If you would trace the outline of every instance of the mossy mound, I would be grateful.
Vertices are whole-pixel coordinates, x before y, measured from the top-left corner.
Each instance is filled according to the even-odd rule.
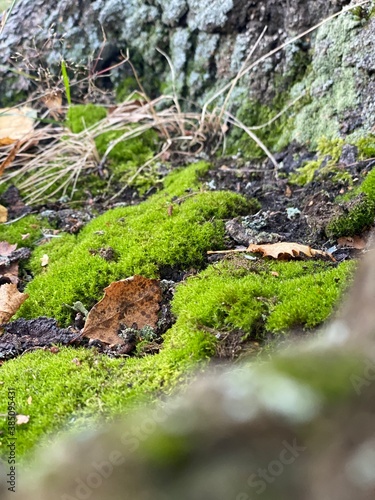
[[[259,208],[257,203],[230,192],[198,192],[199,184],[197,177],[208,169],[208,164],[197,163],[179,172],[175,172],[165,179],[165,189],[140,205],[110,210],[87,225],[78,236],[66,235],[37,249],[31,261],[31,268],[35,277],[27,287],[30,297],[19,312],[19,317],[32,318],[40,315],[54,317],[63,325],[71,323],[71,312],[65,305],[80,301],[89,309],[101,296],[104,288],[113,281],[138,274],[150,277],[158,277],[160,268],[167,266],[184,269],[203,266],[206,250],[222,248],[224,243],[224,223],[222,219],[251,212]],[[109,247],[114,250],[115,259],[108,261],[99,256],[98,250]],[[42,269],[40,259],[44,253],[49,256],[48,270]]]
[[[32,447],[44,436],[52,440],[57,432],[65,426],[71,428],[86,428],[101,419],[110,419],[120,412],[143,401],[149,401],[162,393],[168,393],[174,387],[188,378],[190,370],[198,368],[197,362],[210,358],[214,349],[214,338],[208,334],[173,328],[166,334],[162,351],[158,355],[127,359],[112,359],[106,356],[96,354],[93,350],[67,348],[63,348],[56,354],[39,350],[7,362],[0,368],[0,413],[6,413],[8,388],[13,387],[16,392],[16,405],[17,413],[30,416],[29,424],[17,428],[17,459],[30,452]],[[8,430],[5,419],[0,419],[0,429],[3,433],[0,442],[4,455]]]
[[[11,244],[16,244],[20,247],[27,247],[32,248],[39,240],[43,238],[43,230],[51,227],[49,223],[44,219],[42,220],[38,217],[34,215],[29,215],[9,225],[0,224],[0,241],[6,241]]]
[[[236,258],[212,266],[178,286],[173,302],[173,309],[177,317],[176,323],[164,336],[163,347],[158,354],[140,358],[112,359],[86,349],[61,348],[57,354],[43,351],[33,352],[3,364],[0,373],[0,391],[5,391],[7,387],[15,387],[17,396],[17,413],[30,415],[30,422],[18,430],[18,455],[23,455],[46,434],[50,440],[52,433],[66,425],[75,428],[91,426],[100,418],[111,419],[120,412],[131,408],[141,401],[153,399],[162,393],[167,393],[188,379],[193,369],[202,368],[215,351],[218,340],[215,333],[241,328],[244,338],[260,336],[266,332],[282,332],[293,327],[312,327],[322,322],[331,312],[354,267],[353,262],[346,262],[336,267],[325,262],[262,262],[250,263],[244,258]],[[0,412],[5,412],[6,396],[1,399]],[[6,432],[5,421],[2,428]]]
[[[176,325],[177,329],[180,324],[189,325],[192,330],[213,331],[229,331],[240,328],[244,337],[264,336],[267,332],[285,332],[293,328],[312,328],[323,322],[331,313],[355,266],[354,262],[345,262],[337,266],[323,262],[307,262],[299,261],[285,262],[263,261],[251,263],[245,258],[237,258],[211,266],[195,277],[188,279],[186,283],[179,286],[173,302],[173,308],[178,318]]]
[[[118,143],[108,154],[106,165],[110,170],[110,186],[116,187],[119,183],[123,184],[128,183],[142,194],[158,181],[157,165],[152,163],[138,173],[138,169],[151,160],[158,150],[159,140],[155,131],[151,129],[144,131],[141,135],[129,138]],[[107,110],[101,106],[89,104],[71,106],[68,111],[66,123],[73,133],[79,133],[93,126],[107,116]],[[95,144],[100,157],[106,153],[108,146],[124,134],[124,130],[113,130],[95,136]],[[98,176],[88,178],[86,177],[83,184],[84,189],[90,189],[95,193],[108,187],[108,180],[99,179]],[[80,189],[79,184],[75,198],[79,199]],[[132,99],[137,98],[133,94]]]
[[[362,183],[357,189],[353,191],[348,201],[344,202],[341,207],[343,212],[342,214],[332,219],[327,225],[325,231],[329,237],[337,238],[341,236],[352,236],[360,234],[364,230],[373,225],[375,216],[375,168],[368,173]]]

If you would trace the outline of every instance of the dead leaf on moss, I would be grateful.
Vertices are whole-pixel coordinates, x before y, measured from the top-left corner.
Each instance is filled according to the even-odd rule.
[[[255,244],[250,244],[249,247],[245,248],[231,250],[217,251],[208,251],[207,254],[225,254],[237,252],[244,252],[261,253],[265,257],[270,257],[281,260],[290,257],[294,258],[298,257],[302,254],[311,258],[318,256],[328,258],[333,261],[335,261],[332,255],[326,252],[314,249],[309,246],[293,242],[282,242],[280,243],[259,245]]]
[[[26,106],[21,108],[6,108],[0,109],[0,146],[12,144],[18,140],[25,140],[27,136],[33,132],[36,115],[36,111]]]
[[[23,415],[19,414],[17,415],[16,416],[16,425],[23,425],[28,423],[30,419],[30,416],[28,415]]]
[[[42,254],[44,255],[40,258],[41,264],[41,266],[44,267],[48,266],[49,262],[49,256],[46,254]]]
[[[83,335],[88,338],[97,339],[108,344],[124,344],[124,342],[118,334],[121,325],[131,327],[136,324],[137,330],[147,326],[155,328],[157,324],[162,294],[158,281],[154,279],[149,279],[136,274],[135,276],[113,283],[104,289],[105,294],[102,300],[95,305],[89,313],[83,331]]]
[[[7,222],[8,215],[8,211],[7,208],[1,205],[0,206],[0,223],[4,223]]]
[[[28,297],[28,294],[26,294],[19,292],[15,284],[4,284],[0,286],[0,324],[7,323],[10,319],[18,310],[23,303]]]
[[[266,257],[271,257],[275,259],[282,259],[286,257],[291,257],[293,258],[298,257],[302,254],[308,257],[312,258],[317,256],[326,257],[334,261],[336,260],[329,253],[322,251],[314,249],[309,246],[293,242],[281,242],[281,243],[258,245],[254,244],[250,244],[246,251],[256,253],[260,253]]]
[[[0,244],[0,256],[4,256],[3,257],[10,255],[17,247],[17,244],[11,244],[6,241],[1,241]]]
[[[366,246],[366,241],[362,238],[358,236],[353,236],[355,237],[341,237],[337,239],[338,244],[344,247],[352,248],[360,250],[364,249]]]

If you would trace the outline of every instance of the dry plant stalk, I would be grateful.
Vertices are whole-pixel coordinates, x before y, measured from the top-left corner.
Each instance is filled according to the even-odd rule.
[[[302,94],[266,123],[256,126],[248,127],[232,114],[228,109],[231,96],[239,80],[260,63],[334,18],[356,7],[367,4],[371,0],[363,0],[330,16],[311,28],[289,40],[251,63],[249,61],[263,37],[267,28],[265,28],[253,46],[235,78],[206,101],[201,112],[183,112],[176,92],[174,67],[168,55],[158,49],[166,59],[170,67],[172,78],[172,95],[164,95],[151,101],[144,91],[134,68],[128,58],[141,92],[137,92],[138,100],[131,100],[132,95],[101,121],[77,134],[71,132],[64,127],[56,128],[49,125],[43,128],[36,129],[35,134],[19,146],[12,162],[8,161],[0,185],[13,179],[17,179],[17,186],[26,194],[25,201],[30,204],[43,202],[48,192],[49,197],[59,194],[67,194],[70,187],[70,197],[74,194],[79,177],[84,170],[95,170],[101,167],[114,147],[121,142],[140,136],[149,129],[156,130],[163,141],[160,152],[140,167],[127,184],[113,198],[118,197],[143,169],[172,149],[182,154],[199,153],[210,143],[214,143],[213,149],[215,152],[224,141],[228,123],[243,130],[264,152],[277,170],[278,164],[274,157],[255,132],[272,124],[300,99]],[[103,156],[100,160],[95,144],[95,138],[108,131],[122,131],[121,135],[109,145]],[[0,165],[7,161],[12,153],[12,146],[0,148]],[[224,102],[221,107],[208,108],[212,103],[225,94]],[[32,154],[28,151],[32,143],[36,145]]]

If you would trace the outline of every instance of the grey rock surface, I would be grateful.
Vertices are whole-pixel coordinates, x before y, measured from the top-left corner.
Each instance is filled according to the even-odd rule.
[[[170,2],[159,0],[147,2],[140,0],[82,0],[78,2],[39,0],[19,0],[0,39],[1,96],[10,97],[18,91],[35,89],[35,84],[21,75],[10,72],[16,57],[18,69],[36,74],[41,67],[57,73],[61,58],[85,66],[98,54],[103,43],[104,32],[107,41],[124,51],[128,48],[140,74],[152,70],[155,76],[155,87],[164,81],[170,82],[170,72],[165,60],[155,49],[159,47],[171,55],[181,86],[187,86],[188,98],[198,98],[209,87],[213,87],[217,81],[233,77],[265,25],[269,26],[256,55],[261,55],[289,37],[303,31],[349,2],[347,0],[313,1],[299,1],[264,0],[260,1],[220,0],[216,1],[176,0]],[[272,72],[285,73],[293,63],[294,55],[290,53],[288,57],[278,55],[264,65],[261,72],[250,79],[250,86],[258,97],[266,91],[271,98],[274,94],[269,76]],[[294,51],[298,52],[301,47],[305,54],[310,42],[295,45]]]
[[[63,86],[58,76],[61,72],[61,59],[66,60],[80,78],[107,68],[118,62],[119,55],[129,51],[130,57],[147,91],[151,96],[170,92],[173,87],[172,73],[166,59],[156,48],[160,49],[170,57],[175,73],[174,86],[186,105],[197,104],[201,106],[236,75],[266,25],[267,29],[251,60],[255,60],[349,4],[355,7],[355,0],[308,1],[266,0],[259,1],[221,0],[217,1],[175,0],[168,2],[161,0],[82,0],[78,3],[59,0],[52,5],[51,0],[19,0],[0,38],[0,105],[22,100],[32,92],[41,93],[55,85]],[[280,99],[285,103],[304,95],[303,104],[291,112],[295,124],[276,142],[282,147],[292,139],[316,149],[318,141],[323,135],[329,138],[349,136],[354,140],[373,132],[375,124],[375,77],[374,69],[375,19],[371,14],[375,7],[372,1],[366,6],[340,16],[310,35],[296,41],[257,65],[239,81],[231,96],[234,110],[253,102],[274,106]],[[118,85],[133,73],[127,64],[111,73],[112,84]],[[109,85],[109,76],[105,79],[95,79],[98,85]],[[224,92],[215,102],[220,107],[225,97]]]

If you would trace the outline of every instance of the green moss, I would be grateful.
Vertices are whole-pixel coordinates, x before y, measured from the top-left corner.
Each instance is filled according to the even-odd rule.
[[[365,228],[372,226],[375,216],[375,168],[368,173],[360,186],[351,193],[348,200],[343,200],[341,207],[343,213],[333,218],[326,226],[326,233],[328,237],[336,238],[343,236],[352,236],[360,234]]]
[[[148,189],[156,184],[159,178],[158,171],[158,167],[156,163],[152,163],[138,174],[136,174],[139,168],[152,159],[158,147],[159,141],[156,132],[152,130],[148,130],[140,136],[128,139],[117,144],[110,152],[108,156],[109,161],[108,166],[113,177],[112,182],[123,185],[127,183],[136,188],[142,194]],[[123,133],[123,131],[112,131],[98,136],[95,140],[98,151],[100,155],[104,155],[111,142],[119,138]]]
[[[322,162],[321,160],[315,161],[317,160],[313,160],[306,163],[303,167],[299,168],[296,172],[292,173],[289,178],[289,183],[303,186],[310,182],[314,179],[315,172],[320,168]]]
[[[140,136],[128,139],[119,143],[109,152],[107,165],[111,173],[111,185],[116,186],[119,184],[123,185],[127,183],[138,189],[141,195],[150,188],[155,185],[159,178],[156,164],[151,164],[140,173],[135,175],[139,168],[154,156],[159,144],[158,137],[155,131],[149,129]],[[78,133],[96,123],[107,116],[106,108],[90,104],[88,105],[72,106],[68,112],[67,122],[73,132]],[[104,189],[107,182],[91,174],[89,177],[81,178],[77,188],[75,199],[80,199],[82,189],[89,189],[92,194]],[[100,135],[95,138],[95,142],[99,155],[103,156],[111,142],[116,140],[124,134],[124,130],[110,131]]]
[[[187,377],[192,368],[197,368],[197,362],[206,360],[212,353],[214,348],[214,338],[208,334],[173,328],[167,333],[163,347],[159,354],[142,358],[122,359],[112,359],[85,349],[61,348],[57,354],[43,351],[36,351],[5,363],[0,369],[0,413],[6,413],[7,398],[6,393],[9,387],[16,388],[16,409],[18,413],[31,416],[29,423],[17,428],[17,448],[18,460],[24,455],[42,438],[52,440],[63,426],[86,428],[101,419],[111,419],[120,412],[130,408],[142,401],[151,399],[162,392],[166,393]],[[7,427],[5,419],[0,419],[0,429],[3,433],[0,438],[2,455],[6,454]],[[33,400],[28,403],[29,396]]]
[[[50,225],[45,221],[33,215],[29,215],[16,222],[9,224],[0,224],[0,241],[6,241],[12,244],[16,244],[20,247],[33,247],[37,241],[43,237],[43,229],[50,228]],[[27,234],[27,237],[23,239]]]
[[[249,128],[267,123],[283,108],[286,102],[286,96],[281,96],[270,106],[265,105],[252,100],[246,100],[239,109],[237,115],[238,120]],[[261,129],[254,131],[258,138],[272,151],[279,151],[289,143],[290,136],[293,121],[290,117],[290,113],[286,113],[270,125]],[[264,152],[242,129],[234,128],[231,133],[228,139],[228,154],[235,154],[240,153],[246,158],[255,159],[264,157]]]
[[[365,195],[359,195],[353,200],[344,205],[344,214],[334,218],[327,225],[325,231],[328,237],[335,238],[342,236],[352,236],[360,234],[365,228],[370,227],[373,223],[375,215],[375,200]]]
[[[131,94],[133,99],[136,99],[142,96],[133,95],[139,88],[137,81],[134,77],[129,76],[123,79],[120,84],[116,88],[116,101],[121,103],[127,100]]]
[[[186,189],[196,189],[199,185],[196,176],[208,168],[208,164],[198,163],[170,176],[166,180],[164,190],[140,205],[120,208],[108,211],[90,223],[76,236],[67,235],[36,250],[31,261],[31,267],[36,277],[26,288],[30,296],[18,314],[28,318],[43,315],[55,317],[63,324],[69,323],[71,313],[64,305],[80,301],[89,309],[102,295],[104,287],[113,281],[137,274],[153,277],[158,276],[159,269],[166,266],[176,266],[184,269],[202,266],[205,261],[205,252],[210,249],[222,248],[224,241],[224,223],[222,219],[249,212],[258,208],[257,204],[231,192],[201,192],[185,194]],[[114,261],[107,261],[91,251],[111,246],[119,257]],[[40,258],[46,252],[49,256],[48,270],[41,269]],[[167,209],[177,196],[182,196],[181,202],[174,202],[172,216]]]
[[[261,337],[267,332],[284,332],[295,327],[312,328],[323,322],[330,314],[354,268],[354,263],[344,263],[336,267],[322,262],[261,262],[249,265],[245,258],[220,263],[207,269],[178,287],[173,302],[173,309],[178,318],[176,325],[177,330],[181,324],[189,326],[193,331],[207,328],[219,331],[226,330],[241,329],[245,337]]]
[[[120,412],[130,409],[141,401],[153,399],[160,393],[167,393],[191,376],[191,370],[204,367],[207,360],[213,354],[217,341],[213,331],[229,331],[240,328],[245,337],[256,337],[268,332],[283,332],[291,327],[311,328],[322,322],[330,314],[354,268],[353,262],[346,262],[336,267],[325,262],[287,262],[259,261],[255,263],[239,257],[212,266],[178,286],[173,301],[173,310],[177,317],[175,325],[165,334],[163,346],[158,354],[139,358],[112,359],[84,349],[63,348],[56,354],[44,351],[36,351],[7,362],[0,367],[0,393],[10,387],[16,387],[16,412],[30,416],[30,422],[17,430],[18,456],[28,458],[27,454],[37,442],[52,440],[63,427],[87,428],[102,418],[111,419]],[[297,374],[290,363],[289,367],[292,376],[303,378],[307,372],[300,368]],[[0,420],[0,428],[4,433],[1,440],[5,445],[7,428],[5,420]],[[6,413],[6,395],[0,398],[0,413]],[[70,255],[65,247],[61,257],[65,264]],[[327,391],[336,388],[333,379],[327,383]],[[287,369],[280,363],[279,369]]]
[[[319,172],[318,179],[323,179],[330,175],[334,181],[343,181],[352,184],[352,179],[349,173],[341,170],[337,168],[337,164],[340,158],[345,141],[341,139],[333,139],[329,140],[324,136],[318,140],[317,159],[308,162],[302,167],[290,175],[289,180],[292,184],[303,186],[313,180],[317,172]],[[322,166],[324,162],[324,168]]]
[[[90,127],[107,116],[107,112],[104,107],[91,104],[85,105],[75,105],[69,107],[66,120],[67,120],[67,124],[73,133],[79,133],[86,129]]]
[[[356,145],[358,149],[359,157],[360,160],[364,160],[370,158],[375,158],[375,136],[373,135],[369,135],[369,136],[361,138],[356,142]]]

